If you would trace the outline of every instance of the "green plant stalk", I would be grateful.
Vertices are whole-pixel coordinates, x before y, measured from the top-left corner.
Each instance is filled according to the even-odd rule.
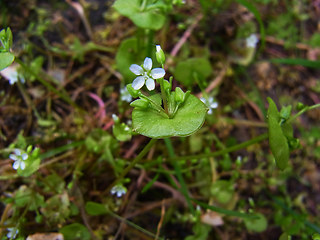
[[[187,186],[183,178],[182,174],[181,169],[178,162],[173,160],[172,163],[174,167],[177,177],[181,186],[181,190],[180,188],[181,193],[185,196],[187,203],[191,213],[194,215],[195,215],[195,211],[191,202],[191,199],[188,192]],[[174,149],[170,138],[165,138],[164,141],[169,153],[170,158],[174,158],[175,156]]]
[[[148,0],[143,0],[141,6],[140,7],[140,11],[143,12],[144,11]]]
[[[320,103],[318,104],[317,104],[310,106],[304,108],[296,114],[288,119],[287,122],[287,123],[291,123],[293,121],[301,115],[307,111],[320,107]]]
[[[163,108],[158,105],[150,98],[142,94],[140,95],[139,96],[139,97],[145,99],[151,103],[156,109],[159,113],[163,113],[163,116],[169,118],[168,114],[165,112]]]
[[[41,118],[38,112],[30,98],[25,89],[23,83],[22,85],[20,81],[17,81],[17,85],[27,105],[32,109],[34,113],[37,118],[37,119],[41,119]]]
[[[168,110],[168,106],[167,97],[164,89],[164,85],[163,83],[164,79],[163,78],[159,79],[159,80],[161,91],[161,96],[163,101],[164,109],[167,115],[170,117],[169,114]]]
[[[268,138],[268,134],[266,132],[265,134],[259,135],[259,136],[242,143],[229,147],[219,151],[208,153],[203,154],[193,155],[178,157],[170,157],[169,160],[171,161],[175,161],[191,159],[196,159],[205,158],[214,157],[226,154],[227,153],[239,150],[245,148],[249,146],[267,139]]]
[[[122,180],[136,164],[148,153],[151,148],[155,143],[158,140],[156,139],[151,139],[149,142],[138,155],[129,165],[129,166],[125,168],[117,179],[111,184],[109,186],[105,192],[110,192],[110,191],[112,188],[114,186]]]
[[[116,214],[111,211],[108,210],[108,214],[109,214],[113,217],[119,220],[120,221],[125,223],[147,235],[153,238],[154,238],[156,237],[157,236],[147,230],[137,225],[130,221],[125,218],[122,217]],[[159,238],[159,237],[156,239],[161,240],[166,240],[163,238]]]
[[[24,63],[18,58],[16,56],[15,60],[25,71],[32,75],[43,85],[49,90],[53,92],[63,99],[63,100],[71,105],[76,108],[81,109],[81,108],[74,103],[70,98],[69,96],[60,92],[53,86],[45,80],[43,79],[39,76]]]
[[[276,197],[273,196],[269,193],[266,194],[279,206],[287,212],[297,220],[297,221],[302,222],[309,228],[318,233],[320,233],[320,227],[312,223],[307,220],[301,219],[300,215],[292,209],[287,206],[287,204],[286,204],[280,200]]]

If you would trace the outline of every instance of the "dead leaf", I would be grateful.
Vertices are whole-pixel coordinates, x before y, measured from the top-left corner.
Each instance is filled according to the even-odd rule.
[[[37,234],[29,235],[26,240],[64,240],[64,238],[62,234],[60,233],[35,233]]]

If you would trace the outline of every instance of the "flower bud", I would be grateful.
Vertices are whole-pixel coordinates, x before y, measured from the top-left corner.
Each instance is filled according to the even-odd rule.
[[[130,104],[130,106],[135,107],[136,107],[140,108],[145,109],[149,107],[149,102],[147,100],[143,99],[139,99],[134,101]]]
[[[185,94],[181,88],[180,87],[176,87],[175,90],[175,100],[177,103],[181,103],[184,102],[185,98]]]
[[[170,81],[164,80],[163,81],[163,86],[166,93],[169,93],[170,92],[172,87],[171,83],[168,82]]]
[[[130,94],[133,98],[137,98],[139,95],[140,90],[135,90],[132,86],[132,84],[128,84],[127,87],[127,89]]]
[[[161,64],[164,64],[165,62],[165,55],[163,51],[164,50],[162,50],[160,45],[156,45],[156,57],[157,61]]]

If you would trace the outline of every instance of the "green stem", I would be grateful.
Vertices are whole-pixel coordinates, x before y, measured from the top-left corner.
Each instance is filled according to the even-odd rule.
[[[169,116],[168,107],[167,97],[164,89],[164,82],[163,84],[164,79],[163,78],[159,79],[159,80],[161,91],[161,96],[163,101],[164,109],[167,115]]]
[[[41,118],[36,108],[30,98],[24,87],[24,85],[19,81],[18,80],[17,85],[27,105],[28,106],[32,109],[34,113],[37,118],[37,119],[41,119]]]
[[[150,98],[142,94],[140,95],[139,96],[139,97],[145,99],[151,103],[156,109],[159,113],[162,113],[164,117],[169,118],[168,114],[164,111],[165,110]]]
[[[24,63],[18,58],[15,58],[15,61],[27,72],[32,75],[43,85],[49,90],[53,92],[63,99],[64,101],[77,108],[80,109],[80,107],[75,104],[70,98],[69,96],[60,92],[53,86],[44,79],[42,78],[31,69]]]
[[[293,121],[301,115],[307,111],[320,107],[320,103],[318,104],[317,104],[303,108],[303,109],[289,119],[288,119],[287,123],[291,123]]]
[[[122,180],[136,164],[148,153],[151,148],[155,143],[158,140],[156,139],[151,139],[147,145],[144,148],[138,155],[129,165],[128,167],[124,169],[118,178],[111,184],[109,186],[106,191],[106,192],[110,192],[110,191],[112,188],[114,186]]]
[[[178,157],[170,157],[169,161],[176,161],[190,159],[196,159],[205,158],[214,157],[226,154],[227,153],[239,150],[247,147],[254,144],[262,141],[268,138],[268,134],[266,133],[264,134],[257,136],[259,137],[254,138],[242,143],[226,148],[222,150],[210,153],[203,154],[193,155]]]
[[[191,199],[188,192],[187,186],[183,178],[182,172],[178,162],[173,160],[172,163],[173,165],[181,187],[180,191],[185,197],[189,208],[191,213],[194,215],[195,213],[195,211],[191,202]],[[175,156],[174,149],[170,138],[165,138],[164,141],[169,153],[170,158],[174,158]]]
[[[142,4],[141,5],[140,10],[142,13],[145,9],[147,2],[147,0],[143,0]]]

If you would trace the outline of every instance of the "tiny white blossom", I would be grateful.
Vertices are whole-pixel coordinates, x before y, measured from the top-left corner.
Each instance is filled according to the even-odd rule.
[[[213,111],[212,110],[218,107],[218,103],[215,101],[213,97],[206,98],[202,97],[199,99],[209,108],[208,113],[208,114],[212,114]]]
[[[119,121],[119,117],[115,114],[112,114],[112,118],[114,121],[115,122]]]
[[[127,191],[126,186],[125,188],[122,184],[118,184],[114,186],[111,190],[111,194],[114,194],[112,195],[116,194],[118,196],[116,197],[121,197],[121,196],[126,194]]]
[[[7,228],[8,233],[7,234],[7,238],[10,239],[15,239],[19,231],[17,228]]]
[[[143,87],[144,83],[149,91],[150,91],[154,89],[155,88],[155,84],[154,80],[157,79],[162,78],[165,74],[165,70],[161,68],[156,68],[152,69],[152,59],[147,57],[146,59],[145,57],[144,63],[142,67],[136,64],[132,64],[129,69],[133,73],[138,76],[134,80],[132,84],[133,89],[137,90]]]
[[[129,102],[129,104],[132,100],[132,97],[128,91],[126,87],[125,87],[121,89],[120,90],[120,99],[123,101]]]
[[[14,160],[13,167],[16,171],[19,167],[22,170],[24,170],[26,165],[24,161],[28,159],[28,154],[26,153],[21,153],[23,152],[19,149],[15,149],[13,150],[14,154],[10,154],[9,157],[10,159]]]
[[[156,45],[156,52],[160,52],[162,49],[160,45]]]
[[[246,39],[246,46],[249,48],[255,48],[259,40],[256,35],[257,34],[252,34],[247,38]]]
[[[11,65],[1,71],[0,72],[0,73],[4,78],[8,80],[10,85],[12,85],[17,82],[18,82],[19,78],[20,78],[21,83],[23,83],[26,81],[21,73],[20,75],[17,69],[18,66],[16,65]]]

